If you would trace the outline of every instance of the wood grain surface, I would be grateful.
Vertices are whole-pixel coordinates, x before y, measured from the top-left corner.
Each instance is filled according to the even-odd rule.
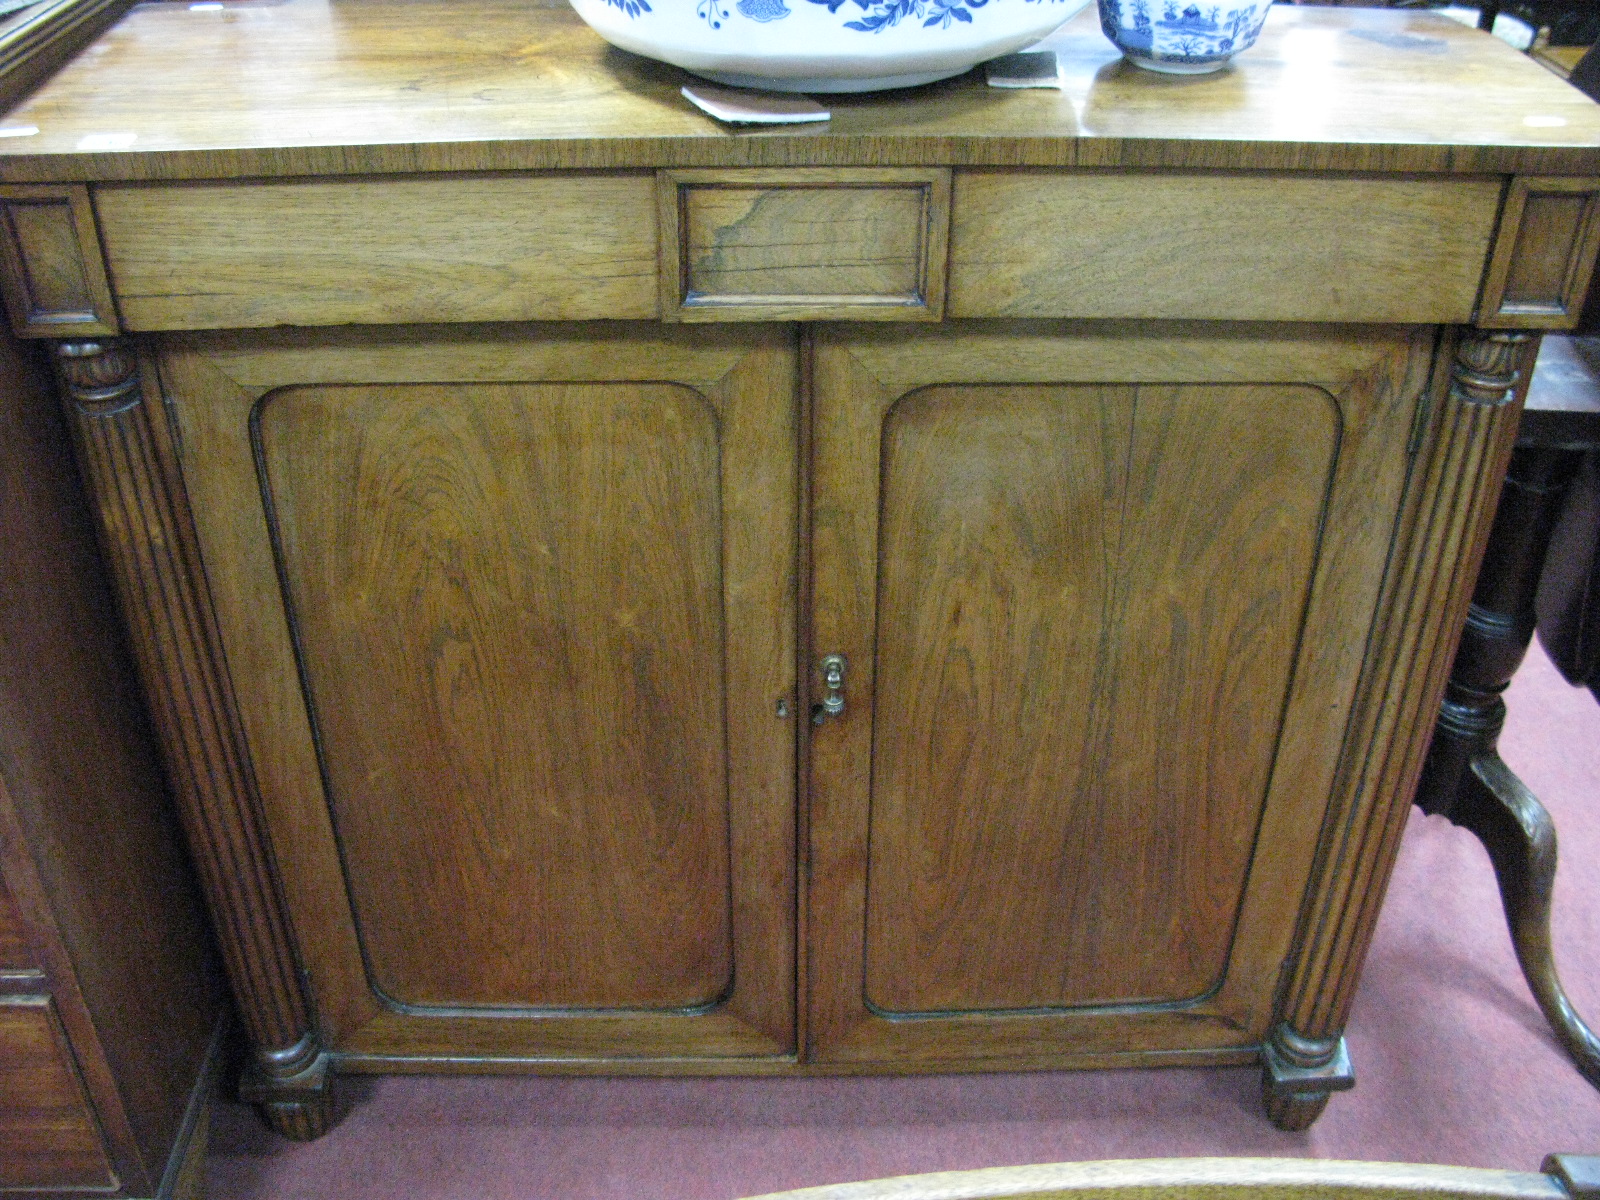
[[[894,170],[824,169],[772,171],[661,171],[660,194],[662,312],[665,319],[682,321],[823,319],[936,320],[942,315],[950,212],[950,171],[903,169]]]
[[[37,967],[24,922],[16,901],[4,882],[0,880],[0,970],[25,970]]]
[[[89,335],[117,333],[119,325],[104,266],[88,189],[80,185],[15,185],[0,188],[0,257],[7,267],[0,283],[13,330],[24,337]]]
[[[815,653],[844,653],[850,664],[846,713],[813,732],[808,906],[809,1044],[815,1061],[833,1063],[1077,1062],[1081,1056],[1252,1045],[1266,1032],[1295,921],[1281,897],[1304,893],[1360,668],[1359,652],[1382,577],[1406,473],[1406,442],[1433,358],[1432,338],[1420,330],[1089,323],[966,322],[959,328],[824,326],[817,334],[811,621]],[[893,426],[927,396],[943,398],[981,448],[906,456]],[[1177,958],[1175,963],[1113,966],[1072,924],[1034,920],[1029,891],[1040,887],[1121,941],[1123,955]],[[1114,582],[1041,564],[1051,543],[1091,546],[1100,521],[1128,533],[1124,547],[1092,551],[1095,561],[1129,564]],[[906,1000],[895,987],[951,1004],[962,976],[981,1002],[1056,1007],[930,1011],[914,1020],[889,1020],[867,1002]],[[1051,721],[1079,731],[1102,765],[1092,783],[1029,753],[1055,736]],[[1161,923],[1189,902],[1224,924],[1237,912],[1220,979],[1201,979],[1220,947]],[[999,776],[1012,786],[950,803],[966,753],[1019,755]],[[996,953],[997,938],[967,920],[980,909],[983,921],[1024,919],[994,965],[939,944],[944,922]],[[1220,567],[1200,530],[1218,519],[1259,554],[1243,573]],[[1185,681],[1180,663],[1228,660],[1231,637],[1279,658],[1265,673],[1209,667]],[[911,980],[886,979],[882,921],[869,914],[882,903],[907,930],[893,934],[938,961],[924,969],[907,950],[889,957]],[[1117,733],[1065,693],[1074,677],[1116,699]],[[886,843],[904,859],[883,877],[929,899],[922,910],[870,885]],[[1205,807],[1205,838],[1177,837],[1166,803]],[[1135,864],[1147,852],[1197,883],[1196,891],[1166,897],[1167,880]],[[1234,608],[1223,585],[1191,586],[1204,560],[1257,603]],[[1031,403],[1061,421],[1066,396],[1087,398],[1065,433],[1047,433],[1052,419],[1023,421]],[[1033,712],[1029,673],[996,664],[1056,660]],[[983,456],[984,434],[1011,416],[1021,425],[1014,444]],[[907,524],[894,489],[920,498],[943,517]],[[1056,948],[1103,964],[1087,982],[1050,957]],[[884,796],[886,765],[921,788],[907,802]],[[1116,906],[1083,880],[1125,870]],[[1276,481],[1278,496],[1224,483],[1257,470]],[[919,544],[909,531],[942,548],[938,568],[917,574]],[[1119,1007],[1066,1007],[1105,997],[1108,982],[1124,986]],[[1076,846],[1072,864],[1050,863],[1052,835]],[[1250,861],[1243,891],[1204,877],[1238,870]],[[963,706],[1012,729],[967,726]],[[1181,1004],[1140,1002],[1214,984]],[[993,539],[1011,548],[1006,565],[977,548]],[[1084,849],[1100,821],[1109,823],[1089,865]],[[1203,478],[1186,474],[1185,458],[1211,465]],[[904,631],[927,611],[943,622]],[[1008,871],[1020,862],[1028,885],[1016,887]],[[938,664],[917,676],[897,663]],[[974,865],[991,871],[964,891]],[[1069,616],[1056,630],[1038,612]]]
[[[163,351],[162,374],[185,446],[185,473],[273,836],[297,847],[279,863],[319,1005],[319,1027],[341,1055],[521,1056],[556,1066],[606,1057],[620,1067],[676,1058],[750,1060],[793,1053],[796,365],[791,332],[745,325],[677,329],[617,323],[272,331],[175,337]],[[357,919],[400,931],[416,921],[423,947],[375,965],[411,974],[416,998],[469,1005],[420,1015],[376,994],[357,932]],[[382,856],[340,859],[349,801],[366,805],[367,831],[414,850],[396,881],[381,879]],[[331,558],[307,530],[287,529],[284,560],[300,641],[293,639],[262,485],[273,495],[292,482],[291,519],[330,536]],[[432,870],[439,891],[408,911],[361,903],[383,887],[393,896],[421,885]],[[553,1003],[677,1004],[711,998],[710,1010],[554,1008]],[[570,934],[531,907],[542,889],[578,927]],[[583,930],[597,955],[592,984],[574,982]],[[351,682],[365,678],[389,704],[349,701]],[[363,511],[382,520],[359,532],[350,487],[361,478]],[[670,993],[642,967],[676,948],[686,962],[659,964]],[[421,622],[418,632],[386,627],[385,605]],[[259,404],[265,480],[251,432]],[[467,962],[448,937],[476,947],[483,962]],[[589,854],[613,869],[611,880],[583,865]],[[466,972],[449,981],[429,953]],[[292,461],[300,452],[332,469],[319,472]],[[319,718],[314,738],[301,667]],[[347,712],[318,695],[333,684]],[[339,659],[365,645],[373,662]],[[545,947],[567,959],[535,963]],[[368,445],[359,416],[377,426]],[[382,672],[417,665],[415,677]]]
[[[870,297],[901,304],[913,301],[920,290],[923,203],[920,189],[871,187],[767,188],[691,188],[686,198],[685,250],[688,298],[694,303],[796,297]]]
[[[6,18],[8,27],[0,37],[0,105],[9,108],[131,6],[130,0],[57,0],[53,3],[35,6],[32,12]]]
[[[659,176],[660,311],[669,320],[938,319],[943,312],[947,244],[952,315],[1117,318],[1465,321],[1472,316],[1503,185],[1492,179],[1271,178],[1193,173],[958,172],[952,201],[948,171],[902,170],[665,171]],[[528,318],[647,317],[656,314],[656,265],[648,177],[610,173],[552,176],[103,187],[98,191],[102,228],[124,322],[135,329]],[[1564,241],[1544,223],[1504,243],[1502,272],[1521,280],[1553,255],[1563,296],[1588,274],[1586,224],[1568,221]]]
[[[0,1190],[113,1189],[117,1182],[103,1149],[96,1121],[52,1005],[44,998],[0,997]]]
[[[358,925],[376,988],[394,1001],[419,1006],[683,1009],[715,1002],[732,983],[727,795],[723,740],[725,684],[716,413],[690,388],[645,383],[291,388],[272,394],[257,412],[267,496]]]
[[[1259,178],[1245,175],[962,171],[957,176],[953,206],[949,306],[951,316],[1117,317],[1424,322],[1471,320],[1503,187],[1498,179]]]
[[[1322,1038],[1343,1030],[1394,860],[1428,741],[1493,515],[1537,347],[1537,338],[1520,334],[1468,334],[1444,352],[1455,354],[1449,370],[1440,369],[1416,467],[1396,533],[1395,555],[1375,617],[1359,703],[1351,713],[1351,730],[1329,806],[1329,820],[1286,984],[1283,1020],[1302,1037]]]
[[[176,188],[99,188],[95,201],[120,304],[129,329],[185,329],[386,322],[653,317],[656,304],[656,237],[653,217],[654,181],[649,175],[587,174],[579,175],[204,185]]]
[[[1580,319],[1600,243],[1600,178],[1519,178],[1511,181],[1497,239],[1485,282],[1478,324],[1490,328],[1572,328]]]
[[[901,399],[884,428],[866,992],[885,1011],[989,1010],[1196,1000],[1221,980],[1254,844],[1303,614],[1338,434],[1338,409],[1319,387],[929,388]]]
[[[927,88],[829,99],[832,120],[820,126],[748,134],[719,125],[678,96],[687,74],[609,48],[570,12],[531,7],[516,0],[473,0],[470,19],[456,0],[291,0],[269,6],[235,3],[199,12],[184,4],[143,4],[7,117],[8,124],[37,127],[37,135],[0,139],[0,179],[15,181],[251,177],[571,167],[1026,165],[1366,171],[1596,173],[1600,109],[1547,70],[1491,37],[1430,13],[1276,6],[1258,44],[1216,75],[1175,80],[1124,65],[1088,10],[1052,39],[1063,64],[1064,89],[1000,92],[973,75]]]
[[[115,1173],[130,1193],[155,1193],[224,1003],[210,937],[156,750],[63,417],[43,357],[6,330],[0,330],[0,523],[7,547],[0,559],[0,605],[6,617],[0,642],[0,872],[29,925],[32,949],[23,965],[43,971],[30,982],[12,980],[10,990],[48,990],[97,1116],[98,1130]]]

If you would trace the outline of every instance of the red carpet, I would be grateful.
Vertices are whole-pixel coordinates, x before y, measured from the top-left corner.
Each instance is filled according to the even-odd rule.
[[[217,1200],[720,1200],[780,1189],[905,1173],[1046,1161],[1185,1155],[1289,1155],[1440,1163],[1533,1170],[1547,1151],[1600,1153],[1600,1096],[1567,1065],[1532,1002],[1513,959],[1487,858],[1470,834],[1414,812],[1348,1035],[1358,1080],[1307,1134],[1280,1134],[1261,1115],[1256,1069],[1177,1070],[818,1080],[628,1080],[536,1078],[391,1078],[352,1085],[362,1095],[342,1125],[318,1143],[294,1146],[261,1132],[247,1109],[224,1105],[214,1132],[209,1195]],[[1562,682],[1536,649],[1512,686],[1503,755],[1553,811],[1563,844],[1556,937],[1565,982],[1581,1012],[1600,1015],[1600,705]]]

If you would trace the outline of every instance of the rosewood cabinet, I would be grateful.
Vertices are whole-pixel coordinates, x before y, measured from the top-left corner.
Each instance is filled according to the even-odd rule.
[[[678,106],[678,75],[605,50],[570,15],[474,0],[466,39],[459,5],[292,1],[273,10],[274,38],[226,69],[175,70],[232,54],[243,26],[183,7],[143,6],[16,113],[41,140],[0,146],[9,311],[19,332],[49,339],[131,635],[254,1054],[241,1086],[283,1133],[308,1138],[328,1127],[330,1077],[344,1071],[482,1070],[785,1073],[1261,1062],[1273,1119],[1302,1129],[1352,1076],[1341,1036],[1512,437],[1538,330],[1569,324],[1598,245],[1600,109],[1493,40],[1428,14],[1284,10],[1231,72],[1182,86],[1127,69],[1084,20],[1058,35],[1063,93],[996,96],[972,80],[905,95],[841,100],[830,129],[732,137]],[[495,53],[533,30],[535,71]],[[120,122],[149,130],[124,147],[90,135]],[[1492,104],[1460,79],[1499,79]]]
[[[48,371],[8,331],[0,333],[0,607],[0,1198],[41,1200],[78,1196],[168,1198],[196,1195],[208,1100],[220,1060],[221,992],[201,912],[94,543],[94,532],[73,467],[70,440],[52,397]]]

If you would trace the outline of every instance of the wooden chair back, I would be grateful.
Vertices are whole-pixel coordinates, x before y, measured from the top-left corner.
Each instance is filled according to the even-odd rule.
[[[1543,1174],[1448,1166],[1299,1159],[1201,1158],[1132,1160],[1028,1165],[899,1177],[775,1193],[747,1200],[1600,1200],[1600,1158],[1554,1155],[1545,1160]]]

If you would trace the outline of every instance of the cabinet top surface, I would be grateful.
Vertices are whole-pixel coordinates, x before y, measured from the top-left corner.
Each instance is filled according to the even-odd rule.
[[[753,132],[718,125],[678,96],[686,73],[610,48],[566,9],[532,7],[527,0],[226,0],[218,6],[159,0],[139,5],[0,123],[0,181],[174,179],[463,170],[914,164],[1450,172],[1600,173],[1600,106],[1509,46],[1440,15],[1422,12],[1275,6],[1259,43],[1218,74],[1167,78],[1124,64],[1100,32],[1092,4],[1050,40],[1063,61],[1063,90],[990,90],[977,73],[920,89],[830,98],[831,122]]]

